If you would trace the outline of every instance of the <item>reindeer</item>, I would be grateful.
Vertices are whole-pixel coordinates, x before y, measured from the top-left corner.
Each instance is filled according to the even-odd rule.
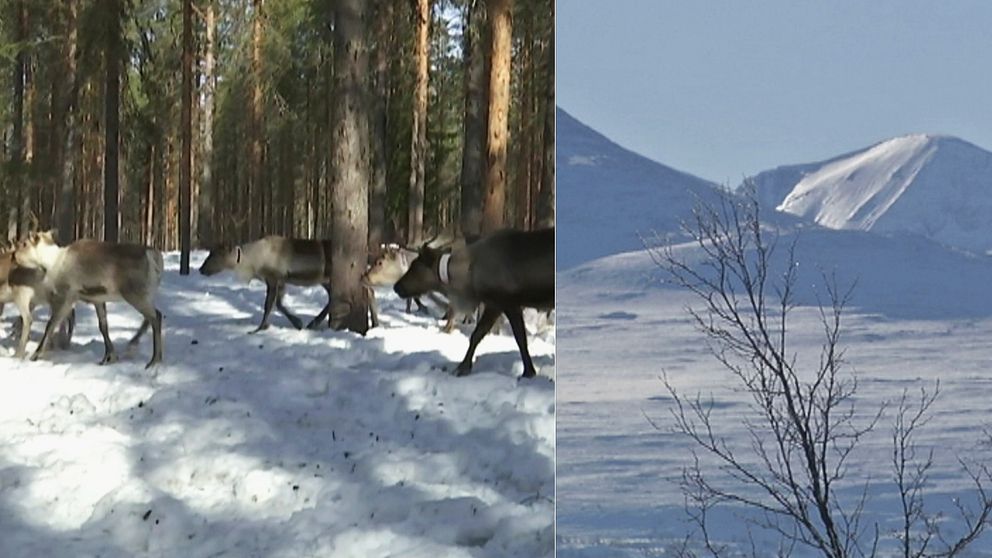
[[[61,248],[55,241],[53,231],[31,234],[17,245],[14,255],[16,265],[44,271],[44,283],[50,290],[52,313],[39,346],[30,359],[37,360],[45,351],[52,336],[79,300],[91,303],[96,310],[99,326],[105,345],[105,353],[100,365],[116,362],[117,356],[108,332],[106,313],[106,301],[124,300],[143,315],[143,323],[128,344],[135,345],[150,325],[153,330],[153,354],[146,369],[162,361],[162,313],[154,306],[154,298],[159,286],[164,265],[161,252],[149,247],[84,239]]]
[[[15,329],[20,328],[18,347],[15,352],[15,357],[24,358],[33,318],[32,313],[34,306],[41,302],[50,303],[50,292],[44,282],[44,270],[32,269],[17,265],[14,260],[14,251],[17,245],[0,246],[0,315],[6,302],[14,302],[19,311],[19,322]],[[59,347],[67,347],[71,341],[76,314],[72,310],[59,332]]]
[[[535,231],[520,231],[508,229],[497,231],[471,244],[456,244],[448,254],[427,246],[423,247],[403,278],[395,284],[394,291],[403,298],[419,295],[432,290],[442,290],[460,299],[484,305],[484,311],[471,335],[468,351],[456,370],[458,376],[470,374],[477,345],[488,333],[502,313],[507,317],[518,345],[524,366],[523,377],[534,377],[536,373],[528,348],[522,312],[522,308],[550,309],[554,307],[555,276],[554,261],[554,228]]]
[[[232,247],[219,247],[212,250],[200,268],[200,274],[211,276],[226,270],[233,270],[242,281],[249,282],[253,279],[258,279],[266,283],[266,295],[261,323],[251,333],[268,329],[273,305],[298,329],[303,329],[303,322],[285,307],[283,299],[286,284],[305,286],[321,285],[328,293],[328,301],[319,314],[306,325],[307,329],[315,329],[330,312],[331,304],[331,289],[330,282],[332,245],[330,240],[306,240],[270,235],[256,241]],[[379,325],[373,297],[370,307],[372,327]],[[366,286],[367,292],[371,294],[371,288]]]
[[[392,244],[381,247],[379,255],[362,277],[363,284],[374,286],[394,286],[409,269],[411,264],[418,256],[418,251]],[[466,321],[475,309],[474,305],[455,305],[456,300],[441,301],[432,291],[426,294],[436,304],[446,309],[443,319],[447,322],[442,329],[446,334],[453,331],[458,317],[463,315]],[[424,310],[425,308],[419,297],[406,298],[406,309],[407,313],[411,312],[411,302],[415,302],[418,306],[418,310]],[[438,249],[444,252],[450,252],[450,246],[445,246]],[[450,298],[450,294],[444,290],[442,285],[441,292]],[[427,246],[432,244],[428,241]]]

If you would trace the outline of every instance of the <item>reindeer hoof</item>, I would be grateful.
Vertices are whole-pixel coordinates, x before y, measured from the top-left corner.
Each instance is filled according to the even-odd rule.
[[[531,369],[532,370],[525,370],[521,376],[520,378],[527,378],[527,379],[536,377],[537,375],[535,370]]]
[[[471,372],[471,364],[466,365],[462,362],[455,370],[455,376],[461,377],[469,375]]]
[[[321,324],[324,320],[313,320],[307,324],[306,329],[311,330],[315,330],[319,329]]]
[[[294,328],[300,331],[303,327],[302,321],[298,319],[291,319],[290,321]]]
[[[40,359],[41,353],[39,352],[34,352],[30,358],[30,361],[36,361]]]
[[[268,329],[269,328],[269,324],[262,324],[255,329],[249,332],[249,334],[254,334]]]
[[[159,356],[158,358],[154,358],[147,363],[145,367],[146,370],[151,368],[161,363],[162,359]]]
[[[100,365],[112,364],[118,362],[118,356],[114,353],[107,353],[103,358],[100,363]]]

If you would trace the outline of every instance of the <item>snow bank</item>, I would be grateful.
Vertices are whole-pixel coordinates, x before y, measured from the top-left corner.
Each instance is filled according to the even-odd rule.
[[[248,335],[259,320],[264,287],[239,285],[231,275],[179,277],[172,253],[158,302],[165,316],[165,364],[151,371],[143,370],[151,340],[113,366],[97,366],[103,350],[92,309],[80,308],[74,347],[33,363],[12,359],[13,340],[4,340],[0,355],[0,556],[294,556],[528,557],[553,555],[554,459],[554,337],[552,330],[531,338],[530,347],[541,378],[518,383],[522,368],[512,336],[491,335],[481,343],[473,375],[456,379],[438,368],[453,368],[468,346],[466,333],[442,334],[434,317],[404,314],[402,303],[386,290],[379,290],[382,326],[363,337],[344,332],[296,331],[278,314],[270,331]],[[110,332],[120,349],[141,319],[125,304],[110,305]],[[323,303],[323,289],[288,288],[287,307],[314,315]],[[9,331],[11,311],[1,326]]]

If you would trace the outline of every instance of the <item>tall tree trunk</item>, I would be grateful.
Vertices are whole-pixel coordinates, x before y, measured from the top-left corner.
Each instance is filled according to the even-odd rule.
[[[409,188],[407,230],[406,240],[408,244],[419,244],[423,235],[426,154],[427,146],[428,75],[429,46],[428,35],[431,17],[429,0],[416,0],[415,21],[415,71],[412,128],[411,162]]]
[[[154,221],[156,169],[157,156],[155,148],[156,144],[153,140],[149,146],[147,189],[146,193],[143,220],[143,229],[142,242],[148,246],[155,246],[155,232]]]
[[[63,118],[63,146],[60,152],[61,161],[58,167],[60,174],[60,193],[57,203],[57,220],[59,232],[59,241],[64,245],[75,239],[75,189],[74,184],[76,159],[78,152],[79,132],[77,126],[79,87],[77,68],[77,43],[78,31],[77,18],[78,0],[66,0],[64,4],[66,41],[63,52],[65,73],[63,83],[66,89],[63,98],[64,105]]]
[[[510,96],[510,81],[512,38],[512,0],[488,0],[488,14],[490,37],[489,108],[487,134],[487,161],[485,187],[483,203],[482,233],[488,233],[503,226],[507,179],[506,174],[508,135],[508,119]]]
[[[20,0],[13,5],[16,20],[17,38],[19,49],[14,59],[13,84],[14,95],[13,100],[13,118],[10,154],[10,187],[14,192],[13,196],[8,195],[7,206],[8,211],[7,220],[7,240],[15,240],[22,231],[19,230],[20,210],[25,195],[24,164],[24,85],[27,53],[25,49],[27,30],[27,18],[25,0]]]
[[[20,187],[19,230],[22,234],[31,226],[36,227],[40,226],[37,214],[32,211],[39,194],[38,182],[34,176],[34,160],[36,148],[36,87],[34,76],[32,55],[22,51],[24,56],[23,65],[24,109],[23,113],[24,125],[21,178]],[[26,38],[28,30],[27,10],[24,6],[22,13],[22,29]]]
[[[368,330],[368,298],[359,278],[366,268],[368,245],[368,182],[369,174],[367,152],[370,147],[367,110],[365,106],[367,63],[367,50],[364,13],[366,5],[365,0],[338,0],[336,6],[336,18],[334,30],[334,70],[335,98],[332,138],[331,160],[333,168],[331,185],[333,246],[331,268],[332,301],[331,324],[338,329],[343,328],[363,334]]]
[[[520,93],[520,102],[519,133],[515,141],[518,147],[516,167],[514,205],[515,211],[515,227],[524,231],[529,227],[531,202],[530,198],[532,131],[535,119],[533,97],[534,74],[531,69],[534,63],[533,42],[533,19],[532,10],[529,6],[525,12],[523,40],[519,50],[519,75],[521,79],[518,89]]]
[[[555,220],[555,114],[556,110],[555,101],[555,82],[553,78],[555,69],[553,29],[548,48],[547,70],[545,75],[548,76],[547,83],[545,106],[543,140],[543,156],[542,175],[538,207],[538,224],[541,228],[554,226]]]
[[[205,37],[203,75],[203,90],[202,94],[203,104],[201,124],[201,151],[200,162],[202,170],[200,184],[199,209],[199,223],[198,227],[200,246],[209,246],[214,243],[216,234],[214,213],[215,187],[212,177],[213,157],[213,121],[215,98],[215,4],[214,0],[205,0],[204,12]]]
[[[180,219],[179,228],[180,262],[180,275],[188,275],[190,264],[191,216],[192,140],[192,71],[193,73],[192,0],[183,0],[182,67],[181,113],[180,120],[181,150],[179,198]]]
[[[247,203],[249,208],[248,214],[249,230],[252,237],[260,236],[265,230],[263,201],[266,196],[262,186],[263,176],[263,169],[262,164],[263,150],[262,93],[262,73],[261,60],[263,33],[263,8],[264,0],[253,0],[254,11],[253,18],[252,57],[252,84],[250,106],[251,129],[250,160],[250,171]],[[258,208],[254,212],[251,208]]]
[[[105,60],[106,69],[105,104],[104,112],[105,116],[104,175],[104,241],[117,242],[119,237],[119,125],[120,93],[121,31],[121,11],[120,0],[104,0],[105,14],[109,18],[106,31]]]
[[[464,235],[477,235],[481,232],[483,177],[483,155],[486,139],[486,123],[487,115],[486,92],[488,88],[488,74],[486,70],[485,42],[486,16],[484,0],[471,0],[468,9],[466,31],[464,35],[465,77],[465,98],[464,137],[460,180],[461,188],[461,206],[460,225]]]
[[[375,80],[375,93],[372,97],[374,105],[372,111],[373,142],[372,177],[369,205],[369,249],[377,252],[385,237],[385,212],[388,157],[388,101],[390,88],[389,77],[389,50],[393,4],[393,0],[379,0],[376,7],[376,29],[374,33],[377,44],[375,52],[374,72]]]

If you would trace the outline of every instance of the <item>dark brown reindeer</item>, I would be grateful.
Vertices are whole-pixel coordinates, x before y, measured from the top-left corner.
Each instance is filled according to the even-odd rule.
[[[129,344],[135,345],[150,325],[153,330],[153,354],[146,368],[162,361],[162,315],[154,305],[164,266],[161,253],[153,248],[137,245],[82,239],[64,247],[57,245],[52,231],[30,234],[28,238],[20,242],[14,254],[16,264],[27,268],[44,270],[44,284],[50,289],[52,313],[39,346],[31,358],[36,361],[44,352],[54,333],[80,300],[94,304],[105,346],[105,354],[100,364],[117,362],[117,355],[109,336],[106,313],[106,302],[124,300],[143,315],[143,322]]]
[[[248,282],[257,278],[266,284],[266,293],[262,321],[252,333],[267,329],[273,305],[298,329],[302,329],[303,322],[284,306],[283,299],[286,284],[305,286],[321,286],[327,291],[328,301],[319,314],[306,325],[310,329],[317,328],[330,311],[331,303],[330,273],[331,241],[297,239],[271,235],[250,243],[231,247],[220,247],[212,250],[200,268],[200,274],[211,276],[230,269],[243,281]],[[378,325],[377,314],[373,304],[370,308],[373,328]]]
[[[510,324],[524,364],[523,377],[534,377],[536,372],[527,347],[526,331],[522,312],[523,308],[552,309],[554,305],[555,272],[554,265],[554,228],[527,232],[507,229],[495,232],[471,244],[454,246],[449,255],[425,245],[408,271],[394,286],[395,293],[404,298],[421,295],[429,291],[447,292],[459,299],[484,306],[484,311],[471,335],[468,351],[456,370],[457,375],[470,374],[477,345],[485,337],[501,314],[505,314]]]

